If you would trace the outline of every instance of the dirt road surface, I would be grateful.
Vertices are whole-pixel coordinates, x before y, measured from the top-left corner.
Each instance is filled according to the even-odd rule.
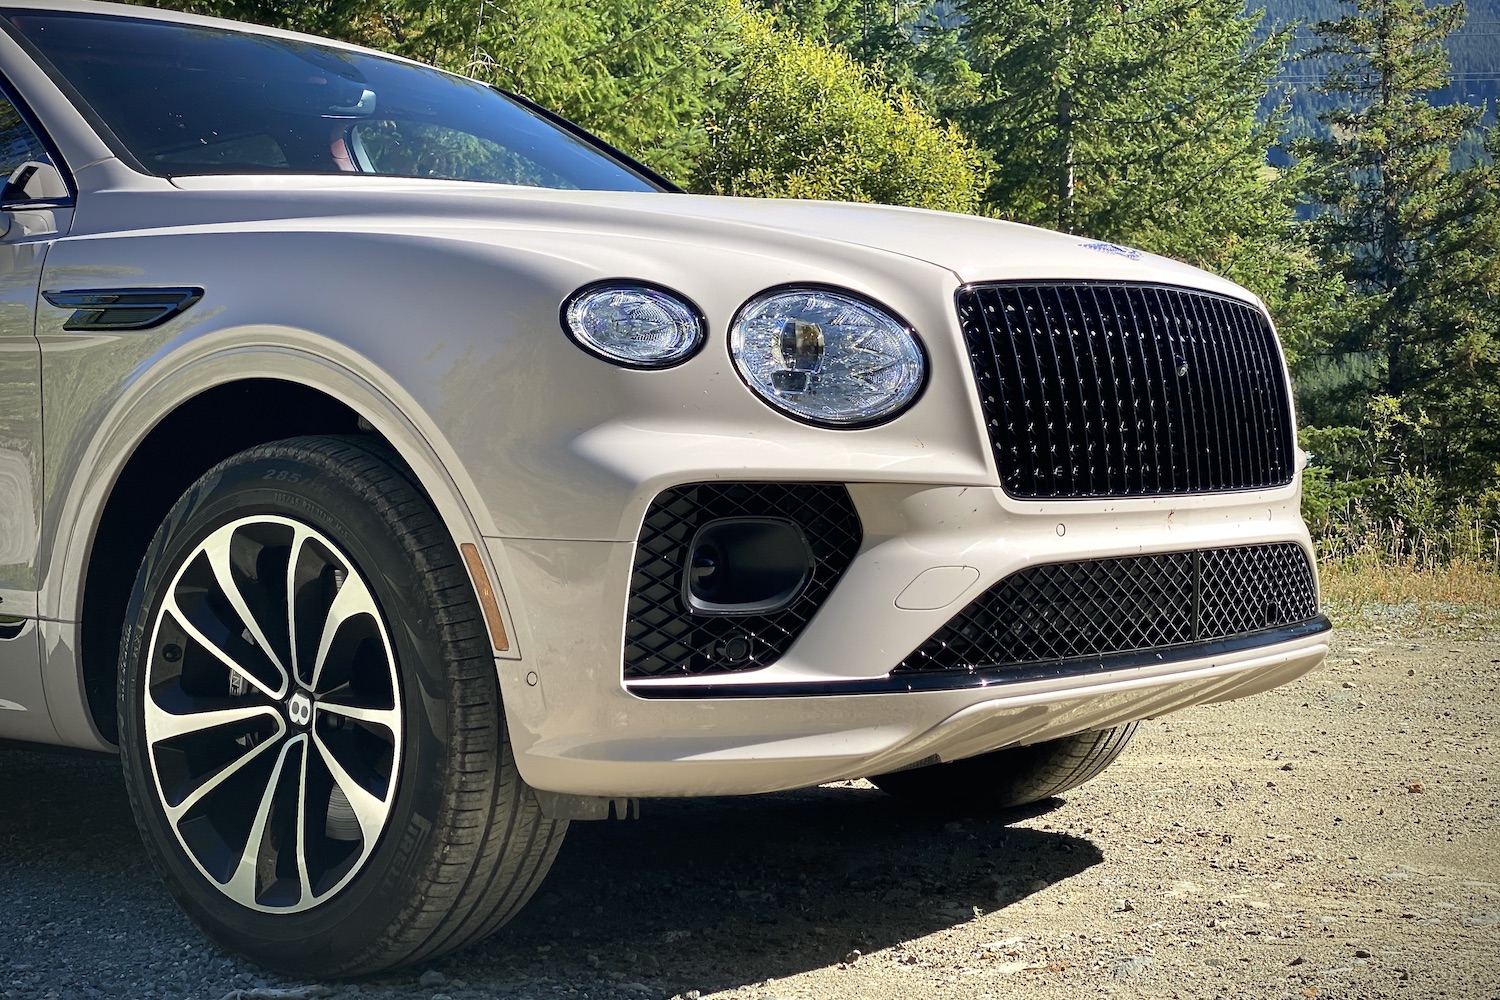
[[[1094,782],[1022,815],[930,817],[912,813],[863,782],[746,799],[644,803],[642,820],[574,825],[551,876],[518,921],[478,948],[417,969],[352,984],[287,982],[215,950],[174,907],[145,862],[112,761],[4,751],[0,762],[0,997],[30,1000],[246,1000],[360,996],[396,1000],[729,998],[847,1000],[1010,997],[1311,998],[1500,998],[1500,640],[1342,630],[1328,666],[1294,684],[1246,701],[1195,709],[1146,725],[1116,765]]]

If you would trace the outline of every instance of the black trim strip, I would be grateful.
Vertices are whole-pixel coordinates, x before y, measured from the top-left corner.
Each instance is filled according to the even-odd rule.
[[[133,331],[150,329],[187,310],[204,296],[204,289],[196,287],[167,287],[163,288],[139,288],[52,290],[43,291],[42,296],[54,307],[75,310],[62,327],[66,331]]]
[[[649,183],[659,186],[663,193],[685,193],[684,189],[643,163],[572,121],[516,92],[491,84],[490,88],[609,158],[614,160]]]
[[[810,697],[984,689],[1028,681],[1095,674],[1219,656],[1285,643],[1330,631],[1333,623],[1322,613],[1314,619],[1290,626],[1223,639],[1125,653],[1099,658],[1083,658],[980,669],[973,672],[945,672],[901,674],[879,678],[844,681],[799,683],[662,685],[642,683],[627,683],[628,693],[646,699],[681,700]]]

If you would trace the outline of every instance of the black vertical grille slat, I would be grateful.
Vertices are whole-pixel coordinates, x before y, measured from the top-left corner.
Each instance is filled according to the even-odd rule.
[[[1033,334],[1051,349],[1054,368],[1063,387],[1060,412],[1055,417],[1054,439],[1061,445],[1054,448],[1053,462],[1056,473],[1065,476],[1069,489],[1077,489],[1079,474],[1086,474],[1088,455],[1080,450],[1084,442],[1074,433],[1075,425],[1081,425],[1087,418],[1083,410],[1087,398],[1082,391],[1083,377],[1075,342],[1061,309],[1055,286],[1039,292],[1039,330]],[[1065,352],[1058,349],[1059,339],[1067,347]]]
[[[1260,456],[1265,464],[1263,468],[1278,468],[1283,464],[1290,465],[1294,464],[1294,457],[1288,450],[1291,444],[1290,438],[1279,433],[1279,394],[1268,390],[1268,379],[1263,377],[1254,384],[1253,391],[1257,409],[1261,416],[1263,439],[1273,442],[1271,452]],[[1240,323],[1246,335],[1255,345],[1257,359],[1262,373],[1279,374],[1281,367],[1281,356],[1275,345],[1255,336],[1256,332],[1246,317],[1240,315]]]
[[[1159,306],[1170,318],[1169,324],[1174,333],[1175,354],[1186,361],[1189,390],[1187,411],[1192,415],[1192,474],[1198,482],[1214,481],[1212,462],[1213,433],[1211,427],[1213,409],[1209,395],[1201,359],[1197,356],[1196,343],[1188,328],[1180,297],[1167,295],[1163,289],[1155,289],[1154,294]]]
[[[1221,300],[1208,300],[1213,309],[1216,323],[1226,332],[1235,355],[1245,359],[1245,363],[1233,370],[1236,405],[1231,411],[1247,414],[1248,419],[1239,422],[1238,428],[1244,446],[1239,452],[1243,465],[1240,474],[1243,481],[1252,481],[1261,474],[1261,463],[1256,460],[1259,450],[1254,443],[1264,439],[1263,415],[1255,399],[1252,382],[1264,369],[1259,353],[1236,316],[1231,316]]]
[[[1221,353],[1242,359],[1242,364],[1234,367],[1218,366],[1223,398],[1226,400],[1225,413],[1242,413],[1244,418],[1229,422],[1227,439],[1232,446],[1227,456],[1227,473],[1237,481],[1245,481],[1251,477],[1249,458],[1254,445],[1248,431],[1252,415],[1246,405],[1241,380],[1245,372],[1254,366],[1254,361],[1239,341],[1233,325],[1224,323],[1215,308],[1216,301],[1201,299],[1196,303],[1205,327],[1216,331],[1218,348]]]
[[[1016,497],[1072,499],[1168,495],[1270,488],[1291,483],[1294,471],[1290,402],[1274,334],[1262,312],[1249,304],[1218,294],[1158,285],[1102,282],[1003,283],[968,286],[958,294],[959,311],[1002,484]]]
[[[724,674],[756,669],[776,662],[802,633],[852,561],[862,541],[862,526],[847,490],[842,484],[792,483],[717,483],[688,484],[665,490],[655,498],[646,513],[638,537],[628,600],[622,668],[626,680],[671,676]],[[711,616],[692,613],[683,600],[683,575],[690,563],[689,548],[699,528],[715,520],[741,517],[771,517],[793,521],[800,527],[814,557],[810,578],[788,606],[765,614]],[[742,640],[748,655],[731,661],[723,653],[728,639]]]
[[[1064,394],[1045,392],[1042,388],[1060,380],[1061,373],[1056,366],[1056,354],[1052,344],[1041,341],[1038,331],[1046,327],[1040,316],[1042,305],[1039,299],[1018,302],[1017,320],[1024,325],[1016,332],[1023,333],[1027,356],[1031,359],[1031,372],[1018,368],[1021,377],[1030,379],[1033,402],[1028,414],[1028,424],[1034,437],[1030,456],[1034,476],[1051,480],[1061,460],[1055,422],[1061,417]],[[1043,370],[1046,364],[1052,364],[1052,370]]]
[[[1213,354],[1233,356],[1234,351],[1221,339],[1224,331],[1209,323],[1202,296],[1182,297],[1183,308],[1189,314],[1197,357],[1205,363],[1211,396],[1225,405],[1210,406],[1213,420],[1211,455],[1213,460],[1214,474],[1220,481],[1242,481],[1236,468],[1243,445],[1239,438],[1240,420],[1226,420],[1226,413],[1233,407],[1233,393],[1223,365],[1209,362]],[[1210,336],[1218,335],[1215,343],[1210,343]]]
[[[1128,467],[1123,456],[1119,454],[1117,425],[1114,414],[1117,409],[1117,399],[1111,400],[1115,392],[1108,355],[1107,337],[1090,322],[1092,310],[1084,308],[1079,290],[1076,286],[1069,289],[1069,301],[1073,321],[1089,354],[1091,373],[1098,391],[1095,401],[1094,421],[1101,429],[1099,450],[1090,466],[1090,490],[1107,488],[1109,469]]]
[[[1199,454],[1205,481],[1230,481],[1223,468],[1227,442],[1220,407],[1213,404],[1223,398],[1217,383],[1217,372],[1205,363],[1202,337],[1197,325],[1191,297],[1170,296],[1167,301],[1177,313],[1184,355],[1188,360],[1194,385],[1195,410],[1201,421],[1202,435],[1199,441]]]
[[[1145,651],[1269,632],[1316,619],[1319,611],[1312,567],[1303,549],[1294,542],[1262,544],[1032,566],[1000,581],[956,615],[942,629],[901,661],[892,673],[972,672]]]
[[[1182,351],[1172,334],[1169,317],[1163,314],[1154,287],[1141,290],[1141,308],[1154,335],[1163,370],[1161,384],[1172,400],[1173,410],[1169,432],[1172,436],[1174,448],[1174,478],[1178,483],[1173,492],[1186,492],[1188,484],[1194,481],[1195,444],[1197,436],[1193,424],[1195,412],[1189,382],[1177,374]]]
[[[1273,449],[1262,458],[1272,468],[1294,464],[1291,436],[1281,434],[1278,423],[1279,409],[1283,404],[1280,392],[1269,391],[1269,377],[1281,373],[1281,356],[1274,343],[1255,336],[1255,330],[1246,315],[1239,315],[1239,321],[1246,337],[1254,343],[1259,371],[1267,374],[1253,386],[1256,408],[1261,416],[1264,439],[1273,442]]]
[[[1020,410],[1025,411],[1028,405],[1024,385],[1018,380],[1013,384],[1008,384],[996,358],[992,355],[972,357],[987,422],[987,431],[995,441],[1003,437],[1010,442],[1004,457],[997,452],[997,461],[1004,461],[1007,474],[1016,475],[1019,471],[1016,456],[1021,436],[1012,425],[1007,431],[1001,421],[1012,419],[1011,413],[1000,413],[1001,400],[1018,399]],[[1002,306],[996,303],[974,303],[968,305],[969,314],[961,320],[966,327],[972,323],[983,327],[983,335],[993,342],[1000,336],[1003,342],[1008,342],[1008,326],[1003,330],[997,328],[996,324],[1005,322]]]
[[[1046,319],[1046,303],[1037,289],[1034,302],[1024,314],[1036,359],[1037,378],[1033,385],[1041,402],[1041,420],[1046,432],[1046,447],[1040,459],[1045,475],[1052,478],[1057,489],[1064,488],[1060,478],[1068,468],[1068,451],[1065,430],[1069,410],[1068,389],[1055,339],[1046,332],[1051,328]],[[1049,389],[1054,383],[1062,389],[1054,395]]]
[[[1085,286],[1077,291],[1081,301],[1085,290],[1088,296],[1087,313],[1093,316],[1099,330],[1110,375],[1109,398],[1114,402],[1111,424],[1115,446],[1119,451],[1118,461],[1123,473],[1123,483],[1126,494],[1140,494],[1146,490],[1141,479],[1143,472],[1142,439],[1140,433],[1139,399],[1134,395],[1135,381],[1131,373],[1126,341],[1117,312],[1101,307],[1097,288]]]
[[[1062,463],[1069,489],[1087,487],[1090,456],[1085,438],[1077,432],[1089,422],[1087,408],[1091,394],[1085,391],[1084,386],[1089,383],[1079,351],[1079,343],[1062,302],[1057,286],[1049,286],[1042,294],[1043,337],[1058,353],[1058,367],[1064,373],[1064,418],[1060,424],[1063,444]],[[1060,336],[1052,335],[1051,331],[1060,331]],[[1057,349],[1060,341],[1063,349]]]
[[[1154,306],[1154,296],[1149,288],[1132,291],[1150,334],[1158,365],[1160,377],[1159,383],[1168,402],[1164,428],[1170,446],[1171,462],[1172,493],[1189,492],[1191,480],[1189,474],[1192,457],[1190,435],[1189,406],[1191,401],[1184,394],[1185,383],[1177,376],[1177,351]]]
[[[1113,414],[1114,408],[1106,339],[1091,316],[1092,310],[1085,307],[1078,288],[1074,286],[1067,289],[1064,296],[1079,342],[1090,360],[1082,388],[1086,396],[1090,386],[1094,387],[1092,423],[1101,428],[1090,469],[1090,489],[1097,489],[1108,482],[1109,471],[1116,463],[1116,435]]]
[[[1172,492],[1172,443],[1169,436],[1164,440],[1159,428],[1169,426],[1169,410],[1162,386],[1161,365],[1151,334],[1141,323],[1135,292],[1127,288],[1110,287],[1113,308],[1123,317],[1128,316],[1134,342],[1137,363],[1136,372],[1148,400],[1147,422],[1142,431],[1150,442],[1152,467],[1151,476],[1142,475],[1141,490],[1143,494]]]

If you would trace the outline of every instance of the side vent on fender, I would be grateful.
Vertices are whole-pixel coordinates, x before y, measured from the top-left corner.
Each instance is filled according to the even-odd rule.
[[[65,331],[130,331],[150,329],[185,311],[202,298],[205,290],[195,287],[131,288],[66,290],[47,290],[42,293],[47,302],[59,308],[75,310],[62,326]]]

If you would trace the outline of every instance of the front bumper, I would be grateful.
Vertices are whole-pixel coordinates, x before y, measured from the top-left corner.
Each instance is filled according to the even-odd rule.
[[[743,673],[624,682],[621,666],[627,592],[635,546],[630,542],[490,539],[495,561],[508,567],[520,658],[498,661],[514,749],[524,779],[541,790],[588,796],[684,796],[763,792],[879,773],[935,759],[956,759],[1008,745],[1032,743],[1255,693],[1288,681],[1319,664],[1327,652],[1326,619],[1268,634],[1257,644],[1237,643],[1108,661],[1094,671],[893,692],[890,669],[937,631],[970,599],[1009,574],[1040,563],[1181,551],[1218,546],[1292,541],[1311,551],[1293,489],[1212,497],[1040,504],[1016,502],[997,489],[850,483],[849,490],[864,526],[864,543],[839,584],[790,650],[772,666]]]

